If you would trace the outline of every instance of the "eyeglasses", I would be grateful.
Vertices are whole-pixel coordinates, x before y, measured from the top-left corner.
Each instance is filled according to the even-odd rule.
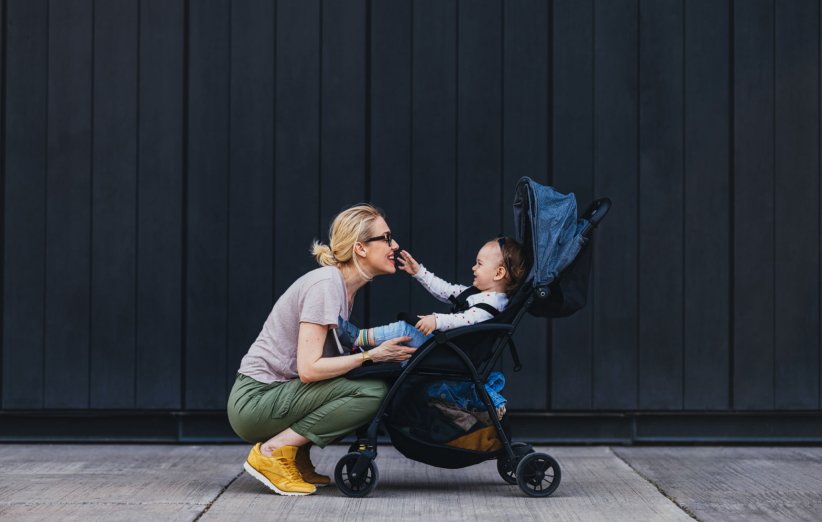
[[[394,239],[391,232],[387,232],[382,235],[369,238],[362,242],[367,243],[377,241],[385,241],[390,247]]]

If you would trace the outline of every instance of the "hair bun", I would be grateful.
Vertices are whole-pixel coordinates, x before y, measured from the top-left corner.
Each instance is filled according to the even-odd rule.
[[[315,240],[312,245],[311,252],[320,266],[333,266],[337,264],[337,261],[330,247],[327,245]]]

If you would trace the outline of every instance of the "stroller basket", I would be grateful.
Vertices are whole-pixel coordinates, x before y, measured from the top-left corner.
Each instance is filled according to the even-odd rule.
[[[434,466],[449,469],[458,469],[477,464],[496,457],[497,453],[491,455],[487,452],[456,448],[433,443],[417,437],[386,422],[386,428],[391,438],[392,443],[397,450],[405,456],[413,460]]]

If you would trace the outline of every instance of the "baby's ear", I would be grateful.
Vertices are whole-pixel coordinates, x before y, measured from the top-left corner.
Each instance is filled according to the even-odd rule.
[[[499,266],[496,271],[494,277],[494,281],[502,280],[505,278],[507,274],[507,270],[503,266]]]

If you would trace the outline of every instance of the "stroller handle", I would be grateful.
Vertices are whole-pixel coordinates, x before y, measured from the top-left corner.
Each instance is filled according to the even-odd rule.
[[[584,231],[584,235],[589,238],[593,231],[599,224],[609,211],[611,206],[611,200],[608,198],[600,198],[591,203],[581,218],[587,220],[591,226]]]

